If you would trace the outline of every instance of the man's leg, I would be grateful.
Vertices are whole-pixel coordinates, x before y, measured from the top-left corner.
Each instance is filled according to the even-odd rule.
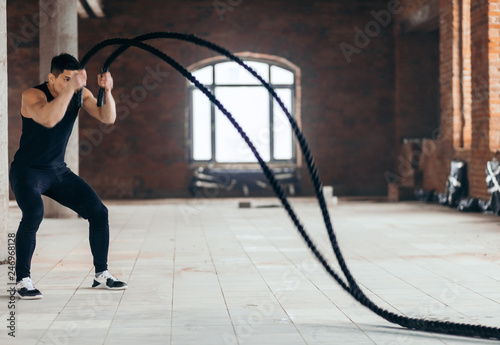
[[[89,240],[96,273],[107,270],[107,263],[109,243],[109,234],[108,211],[95,192],[85,181],[75,174],[69,168],[65,168],[53,173],[51,188],[44,194],[65,206],[75,211],[81,216],[89,221]]]
[[[65,206],[69,207],[89,221],[89,238],[91,249],[93,256],[96,275],[92,287],[100,287],[119,290],[127,288],[127,284],[118,280],[109,273],[107,269],[107,260],[109,245],[109,234],[108,211],[92,188],[82,179],[69,170],[70,169],[67,168],[58,170],[54,174],[53,181],[51,187],[45,194]]]
[[[47,188],[50,182],[50,175],[43,171],[39,171],[35,169],[27,169],[19,171],[11,170],[9,177],[12,189],[15,195],[17,203],[22,211],[22,218],[16,236],[16,263],[15,267],[16,271],[16,290],[19,297],[23,299],[39,299],[43,297],[40,291],[34,287],[33,282],[30,277],[31,260],[36,246],[36,233],[43,218],[43,203],[41,197],[42,192]]]
[[[11,186],[19,206],[22,212],[22,218],[16,236],[16,277],[17,281],[30,276],[30,270],[32,257],[36,246],[36,233],[43,218],[44,210],[41,195],[50,183],[50,175],[43,171],[39,171],[34,169],[26,169],[19,172],[11,171],[10,176]]]

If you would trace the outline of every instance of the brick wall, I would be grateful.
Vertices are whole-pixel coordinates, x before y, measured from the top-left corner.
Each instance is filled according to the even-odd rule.
[[[434,136],[440,125],[439,54],[439,32],[435,30],[430,32],[417,32],[404,34],[396,36],[396,92],[395,96],[396,116],[396,140],[400,143],[403,138],[430,138]]]
[[[487,1],[473,1],[471,8],[471,38],[473,45],[471,64],[472,68],[472,137],[471,182],[471,187],[476,195],[480,197],[487,197],[484,179],[486,162],[492,158],[497,152],[498,148],[497,141],[499,128],[496,124],[498,113],[496,106],[498,102],[498,65],[497,30],[499,14],[496,4],[488,5]],[[489,2],[496,3],[496,1]]]
[[[384,173],[391,168],[394,145],[394,45],[392,17],[387,25],[378,25],[370,11],[387,10],[388,1],[352,1],[348,2],[316,1],[243,1],[220,16],[211,1],[195,1],[171,2],[147,0],[140,1],[106,0],[104,4],[108,19],[87,19],[79,21],[80,56],[100,40],[113,37],[128,37],[152,31],[173,31],[194,33],[219,44],[234,52],[246,51],[280,56],[300,67],[302,74],[302,127],[310,144],[324,184],[335,186],[335,193],[355,195],[381,195],[387,193]],[[185,80],[174,71],[147,53],[132,49],[116,61],[111,70],[115,79],[114,95],[120,100],[119,119],[114,127],[99,128],[98,122],[82,112],[80,119],[80,136],[81,150],[80,173],[103,198],[142,198],[187,196],[191,171],[188,166],[187,121],[187,93]],[[23,44],[15,51],[9,46],[10,158],[14,155],[20,133],[19,102],[21,90],[36,83],[38,74],[38,40],[36,36],[28,42]],[[176,41],[156,41],[155,45],[186,66],[214,55],[209,51]],[[32,18],[36,12],[38,1],[8,2],[9,31],[20,34],[23,24],[18,18]],[[90,88],[96,92],[95,75],[111,48],[95,57],[87,67]],[[159,86],[143,94],[141,88],[145,75],[158,68],[163,74]],[[368,28],[372,30],[367,42],[356,41],[357,33]],[[344,54],[340,46],[343,41],[356,49],[351,55]],[[311,193],[310,184],[305,181],[303,191]],[[366,45],[359,49],[355,43]]]
[[[425,142],[428,147],[424,152],[422,161],[424,172],[424,188],[443,191],[449,170],[449,164],[452,159],[461,159],[467,161],[470,184],[470,193],[472,197],[489,198],[485,183],[485,163],[498,153],[500,128],[498,118],[497,98],[500,99],[498,91],[498,50],[497,52],[499,12],[497,1],[484,1],[454,0],[439,0],[439,71],[440,93],[440,134]],[[405,9],[398,18],[398,23],[403,22],[416,13],[423,13],[422,9],[433,1],[405,1],[403,4]],[[402,107],[397,88],[396,97],[396,119],[400,115]],[[406,40],[402,41],[398,36],[396,52],[401,52],[400,47],[411,44]],[[400,81],[399,69],[395,80]],[[404,79],[408,72],[403,71]],[[409,124],[403,120],[404,125]]]
[[[413,195],[413,189],[422,185],[426,190],[441,189],[441,185],[435,185],[434,178],[437,172],[426,169],[422,181],[411,167],[416,159],[421,169],[428,165],[430,157],[436,155],[436,145],[429,145],[428,140],[423,147],[418,146],[408,155],[409,144],[404,144],[405,139],[434,139],[438,135],[440,126],[439,44],[439,30],[433,30],[429,32],[415,32],[396,34],[396,81],[395,104],[395,128],[396,146],[400,148],[396,153],[394,173],[401,186],[411,187]]]
[[[416,1],[402,1],[402,11],[396,16],[395,39],[396,44],[395,53],[396,57],[395,76],[396,83],[395,98],[395,134],[397,150],[394,157],[393,180],[398,180],[402,186],[422,186],[427,190],[443,190],[449,169],[450,151],[443,143],[443,137],[447,134],[442,127],[442,122],[446,122],[446,114],[443,114],[443,103],[448,102],[448,96],[440,94],[442,89],[447,87],[448,78],[441,78],[441,74],[453,74],[443,63],[443,43],[442,39],[443,31],[439,29],[442,14],[439,8],[439,3],[435,0],[420,0]],[[405,138],[414,138],[425,139],[422,146],[417,145],[418,149],[410,154],[418,163],[424,175],[415,182],[416,176],[411,168],[413,162],[408,157],[408,148],[410,144],[402,143]],[[445,47],[447,53],[449,48]]]
[[[436,122],[435,103],[439,101],[440,133],[426,141],[424,186],[442,190],[449,170],[449,161],[455,157],[469,162],[470,195],[487,198],[484,169],[486,161],[497,155],[500,146],[498,42],[499,4],[495,1],[472,1],[469,19],[468,0],[439,0],[439,39],[426,25],[418,27],[421,32],[400,32],[402,24],[416,14],[418,18],[430,14],[424,11],[436,5],[436,0],[403,1],[395,21],[391,15],[388,25],[373,26],[378,22],[372,11],[380,15],[395,1],[333,3],[329,1],[242,1],[222,14],[210,2],[193,0],[175,4],[149,0],[140,2],[108,0],[105,8],[108,18],[79,20],[81,55],[99,40],[112,37],[126,37],[156,30],[190,32],[216,42],[234,52],[246,51],[283,57],[302,69],[302,127],[310,143],[324,184],[336,186],[336,193],[353,195],[384,194],[386,181],[383,173],[397,171],[400,140],[404,137],[427,136]],[[187,159],[187,103],[185,81],[166,65],[142,52],[131,50],[113,65],[112,72],[115,78],[115,97],[120,100],[119,119],[114,127],[102,127],[85,113],[80,118],[81,173],[104,198],[117,198],[186,196],[191,173]],[[9,58],[9,156],[11,160],[17,147],[21,128],[19,109],[21,91],[38,81],[38,4],[37,0],[18,2],[8,0]],[[215,54],[180,42],[156,41],[156,45],[186,66]],[[91,90],[96,90],[95,75],[110,49],[97,55],[88,66]],[[141,94],[144,77],[156,69],[160,71],[158,87]],[[436,72],[436,41],[439,41],[439,93],[432,77]],[[310,194],[311,186],[305,181],[303,190]],[[340,44],[347,44],[354,50],[343,51]],[[361,35],[371,29],[374,37]],[[470,23],[470,38],[466,34]]]

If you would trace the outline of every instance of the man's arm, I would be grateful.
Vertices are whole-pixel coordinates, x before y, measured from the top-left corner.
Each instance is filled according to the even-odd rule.
[[[86,81],[86,76],[77,73],[63,90],[56,96],[52,102],[48,102],[43,91],[33,88],[25,90],[22,95],[21,113],[24,117],[31,118],[36,122],[46,127],[51,128],[61,121],[65,114],[69,104],[76,90],[84,86]]]
[[[102,122],[106,124],[113,124],[116,119],[116,104],[111,92],[113,85],[113,80],[110,73],[108,72],[98,76],[98,82],[99,86],[105,88],[105,101],[102,107],[97,107],[97,100],[89,89],[84,88],[83,93],[83,107],[89,114]]]

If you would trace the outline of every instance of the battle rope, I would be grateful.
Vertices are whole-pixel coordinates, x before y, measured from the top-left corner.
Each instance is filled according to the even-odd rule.
[[[241,65],[246,69],[260,81],[274,97],[282,108],[291,124],[300,144],[303,153],[308,164],[309,172],[314,181],[317,181],[317,189],[321,191],[321,183],[311,154],[307,144],[297,124],[281,100],[272,88],[252,69],[240,59],[236,57],[227,50],[216,45],[211,42],[202,39],[190,34],[186,34],[171,32],[154,32],[135,37],[134,39],[140,41],[161,38],[168,38],[182,40],[197,44],[208,48],[222,54]],[[123,45],[114,51],[106,60],[102,68],[102,72],[107,72],[112,62],[130,47],[129,45]],[[323,196],[323,192],[318,195],[318,200],[323,203],[322,210],[325,221],[331,225],[326,227],[332,230],[327,232],[331,234],[330,239],[331,244],[336,243],[328,211]],[[82,64],[86,65],[89,59],[101,49],[96,46],[87,53],[82,59]],[[101,106],[103,101],[104,89],[100,87],[98,99],[98,106]],[[348,278],[350,285],[357,285],[347,269],[343,272]],[[346,284],[339,278],[338,282],[342,285]],[[343,259],[339,251],[339,256]]]
[[[138,37],[143,39],[162,38],[173,38],[188,41],[221,53],[242,66],[258,79],[268,90],[277,101],[289,120],[299,143],[312,179],[316,195],[322,211],[324,220],[333,249],[340,266],[348,281],[349,286],[338,276],[319,252],[295,214],[285,195],[284,191],[271,170],[263,160],[248,136],[232,116],[207,88],[203,86],[195,77],[176,61],[158,49],[134,39],[111,39],[103,41],[92,48],[81,61],[83,68],[91,57],[100,50],[110,45],[122,44],[122,46],[109,57],[102,72],[107,71],[112,61],[129,47],[133,46],[147,51],[157,56],[169,64],[199,88],[218,108],[226,116],[242,137],[256,158],[271,186],[308,246],[327,272],[348,292],[360,303],[388,321],[410,329],[447,334],[494,339],[500,339],[500,329],[495,327],[411,318],[388,311],[379,307],[368,298],[361,290],[352,276],[339,249],[323,195],[319,175],[306,141],[297,124],[273,89],[252,69],[241,60],[226,50],[196,36],[174,33],[152,33]]]

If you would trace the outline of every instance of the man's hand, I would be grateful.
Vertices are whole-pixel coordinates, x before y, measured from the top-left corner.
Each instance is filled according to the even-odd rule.
[[[68,84],[68,87],[75,91],[77,91],[81,89],[86,86],[87,79],[87,75],[85,70],[77,70],[73,75],[70,80]]]
[[[113,88],[113,79],[110,73],[111,72],[108,72],[98,75],[98,83],[99,87],[105,88],[106,91],[111,91]]]
[[[99,87],[104,88],[105,90],[105,101],[102,107],[97,107],[97,100],[94,96],[89,90],[85,88],[83,92],[83,106],[86,111],[92,116],[98,119],[103,123],[108,124],[113,124],[116,119],[116,104],[111,91],[113,88],[113,79],[110,73],[106,72],[107,73],[100,74],[97,79]]]

